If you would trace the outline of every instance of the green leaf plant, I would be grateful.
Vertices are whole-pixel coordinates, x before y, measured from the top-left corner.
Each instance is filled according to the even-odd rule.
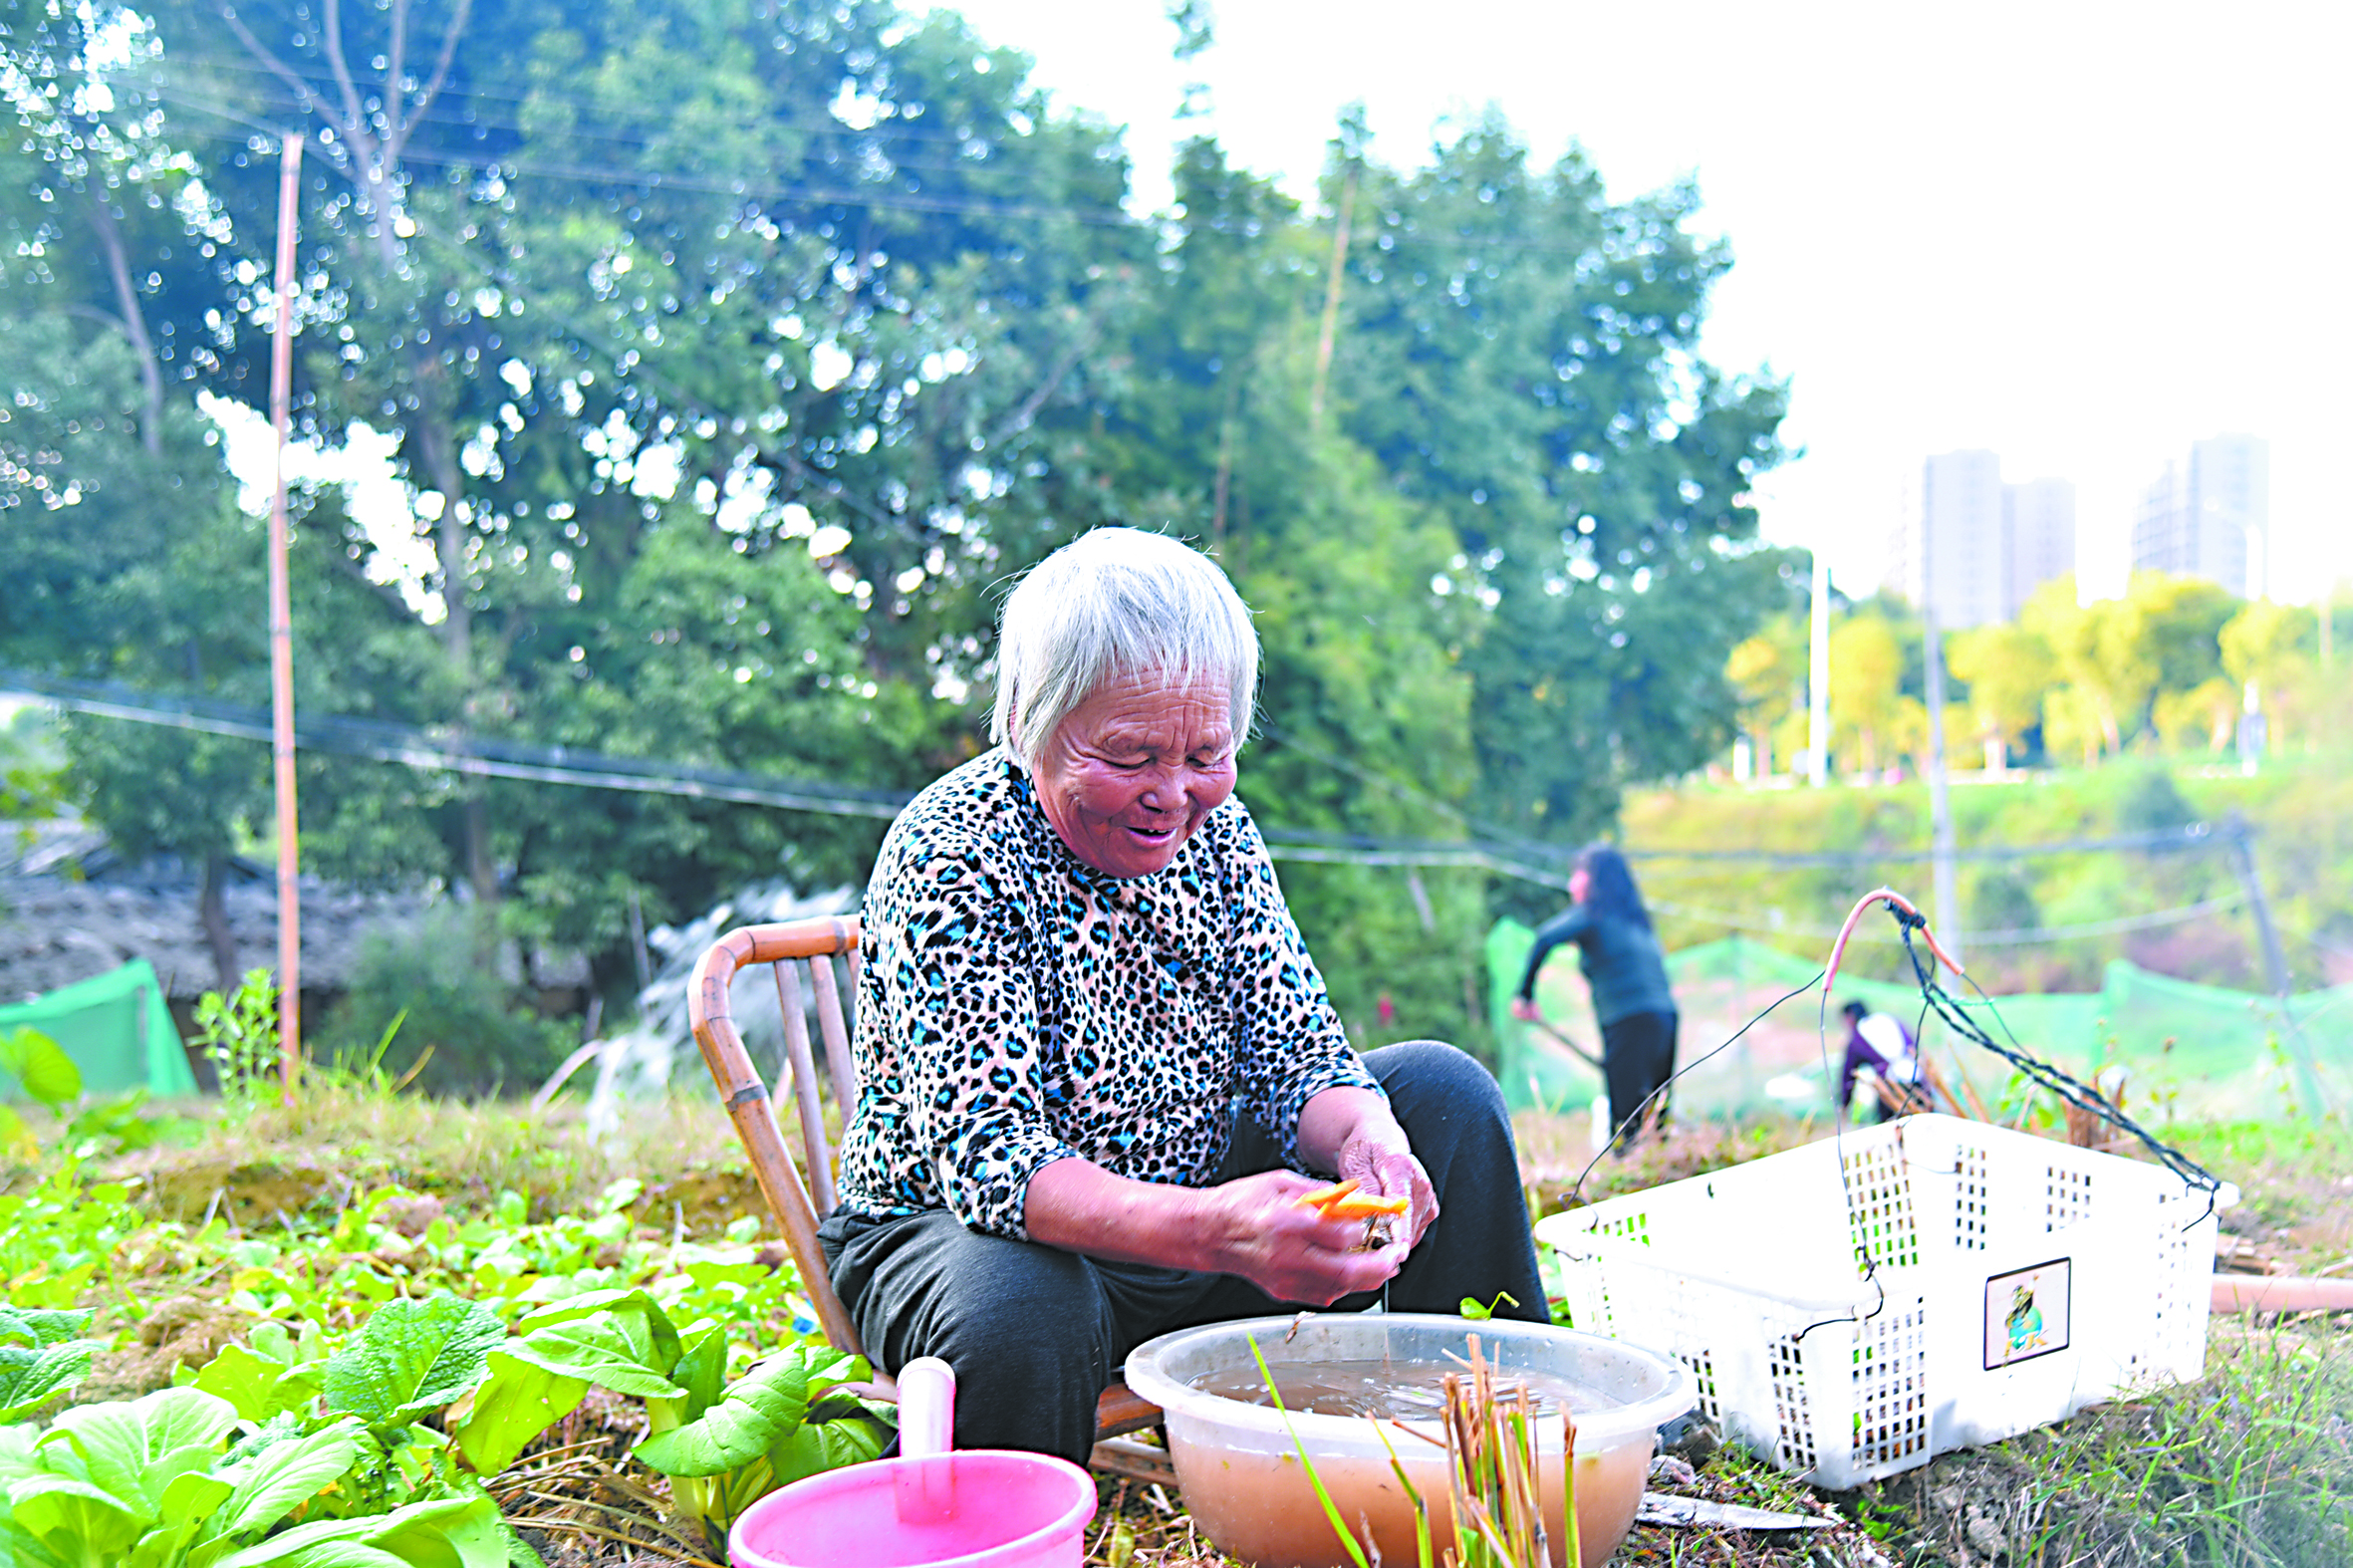
[[[67,1409],[46,1431],[0,1426],[0,1563],[56,1568],[128,1563],[132,1568],[376,1568],[401,1562],[444,1568],[504,1568],[539,1560],[502,1520],[483,1483],[511,1466],[596,1386],[645,1403],[650,1435],[638,1457],[671,1479],[675,1513],[717,1549],[734,1517],[766,1492],[817,1471],[877,1456],[890,1435],[892,1408],[869,1400],[867,1361],[796,1341],[729,1387],[731,1301],[681,1330],[655,1294],[634,1286],[576,1292],[507,1320],[524,1302],[479,1303],[447,1291],[386,1299],[353,1331],[330,1332],[319,1320],[263,1321],[200,1368],[180,1368],[173,1388],[140,1400]],[[0,1306],[0,1423],[27,1419],[85,1376],[102,1341],[84,1337],[92,1312]]]
[[[633,1452],[640,1461],[671,1477],[673,1506],[682,1519],[699,1521],[714,1546],[723,1542],[736,1517],[759,1497],[811,1474],[878,1457],[889,1438],[894,1408],[866,1399],[855,1387],[873,1375],[868,1361],[814,1342],[800,1342],[766,1359],[720,1394],[715,1360],[681,1364],[681,1396],[648,1400],[653,1432]]]
[[[104,1343],[81,1337],[94,1314],[91,1310],[22,1310],[0,1305],[0,1425],[20,1420],[89,1374],[93,1355]]]
[[[509,1568],[523,1549],[499,1520],[495,1505],[479,1493],[429,1499],[370,1517],[310,1519],[274,1535],[270,1533],[298,1512],[310,1511],[349,1474],[364,1447],[358,1421],[343,1420],[262,1444],[228,1442],[240,1420],[229,1401],[183,1386],[135,1400],[74,1408],[34,1441],[14,1434],[0,1448],[0,1476],[7,1500],[0,1510],[0,1541],[16,1563],[51,1568],[254,1568],[267,1563],[296,1568],[388,1568],[399,1564],[433,1564],[437,1568]]]

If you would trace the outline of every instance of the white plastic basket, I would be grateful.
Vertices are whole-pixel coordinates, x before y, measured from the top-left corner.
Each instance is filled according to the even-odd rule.
[[[1834,1490],[1916,1467],[1941,1452],[1999,1439],[2059,1420],[2120,1393],[2199,1377],[2206,1345],[2217,1210],[2237,1198],[2228,1185],[2213,1201],[2163,1168],[1948,1116],[1921,1115],[1843,1135],[1845,1183],[1833,1140],[1544,1218],[1536,1237],[1561,1255],[1573,1325],[1678,1356],[1695,1371],[1702,1415],[1778,1466]],[[1875,1263],[1863,1279],[1858,1247]]]

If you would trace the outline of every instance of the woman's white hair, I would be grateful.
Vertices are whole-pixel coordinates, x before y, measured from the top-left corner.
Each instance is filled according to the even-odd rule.
[[[1227,685],[1233,735],[1237,744],[1249,734],[1260,651],[1248,610],[1216,563],[1176,539],[1136,529],[1108,526],[1093,530],[1058,550],[1024,576],[1006,600],[1001,618],[991,738],[1027,768],[1066,718],[1108,679],[1124,674],[1157,673],[1173,686],[1204,678]]]

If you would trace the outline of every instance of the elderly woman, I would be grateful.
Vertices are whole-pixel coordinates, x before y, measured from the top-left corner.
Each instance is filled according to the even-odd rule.
[[[1234,792],[1237,753],[1250,725],[1259,652],[1247,611],[1215,564],[1171,538],[1103,528],[1060,550],[1026,577],[1004,606],[991,749],[936,781],[912,802],[887,835],[868,889],[856,1050],[864,1091],[844,1135],[839,1208],[820,1231],[834,1282],[880,1366],[939,1355],[959,1374],[956,1443],[1087,1456],[1097,1395],[1142,1340],[1181,1326],[1305,1307],[1452,1311],[1463,1296],[1515,1298],[1504,1312],[1542,1320],[1543,1304],[1505,1110],[1492,1077],[1452,1047],[1426,1041],[1355,1054],[1285,905],[1262,839]],[[1335,1176],[1409,1202],[1390,1240],[1297,1201]]]

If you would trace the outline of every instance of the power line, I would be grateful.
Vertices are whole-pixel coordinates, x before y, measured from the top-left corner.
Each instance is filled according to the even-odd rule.
[[[2195,904],[2131,916],[2053,926],[2015,927],[1968,932],[1969,941],[1981,945],[2030,945],[2136,931],[2178,924],[2236,909],[2246,902],[2242,893],[2234,893]],[[1774,922],[1712,910],[1690,907],[1645,896],[1646,907],[1685,918],[1762,933],[1830,940],[1838,935],[1837,927],[1801,922]],[[1853,939],[1898,944],[1901,936],[1858,931]]]
[[[2083,839],[2019,846],[1980,846],[1956,849],[1952,854],[1959,860],[2010,861],[2084,853],[2135,850],[2158,853],[2224,848],[2233,838],[2228,831],[2218,832],[2213,824],[2198,822],[2181,827],[2093,839]],[[1780,869],[1870,868],[1895,863],[1918,863],[1930,860],[1936,852],[1930,847],[1863,851],[1787,853],[1731,850],[1624,849],[1629,860],[1732,863]]]
[[[1120,228],[1137,227],[1140,222],[1118,207],[1087,208],[993,202],[892,189],[766,183],[744,178],[725,178],[684,170],[650,170],[494,154],[462,155],[410,147],[402,148],[398,161],[440,167],[470,168],[577,182],[591,186],[686,190],[746,199],[905,210],[939,215],[1074,222],[1092,226]],[[253,124],[241,112],[176,90],[162,89],[159,98],[236,123]],[[242,141],[242,137],[194,131],[189,133]]]
[[[611,755],[478,735],[438,735],[422,727],[343,716],[297,718],[296,743],[304,749],[403,765],[414,769],[707,800],[889,821],[912,796],[906,792],[865,789],[768,774]],[[148,692],[110,682],[83,681],[0,668],[0,688],[42,697],[74,712],[244,739],[269,740],[269,716],[265,710],[205,697]]]
[[[958,150],[978,146],[984,155],[966,152],[947,161],[880,152],[891,168],[1043,181],[1055,172],[1050,168],[1021,166],[1001,153],[1033,144],[1030,136],[1016,131],[997,137],[920,129],[894,119],[862,131],[830,116],[818,121],[782,112],[742,117],[697,114],[696,129],[750,135],[765,131],[848,140],[873,150],[877,143],[901,140],[938,143]],[[483,92],[445,90],[434,106],[402,123],[525,137],[547,135],[546,129],[475,112],[470,106],[477,100],[569,109],[590,118],[635,115],[662,118],[675,114],[676,105],[639,100],[587,100],[552,94],[523,97]],[[644,149],[651,141],[642,129],[625,131],[575,124],[562,129],[565,140],[607,142]],[[167,68],[147,75],[142,84],[155,95],[193,100],[184,88],[213,86],[200,75],[174,74]],[[262,66],[198,61],[199,65],[277,78]],[[314,82],[315,96],[324,103],[329,95]],[[305,117],[318,112],[315,106],[300,110]],[[487,161],[505,161],[484,151]]]
[[[766,200],[868,207],[1007,220],[1068,221],[1096,227],[1150,229],[1153,219],[1131,215],[1123,207],[1078,207],[1036,203],[992,202],[886,189],[764,184],[747,177],[717,178],[699,171],[631,169],[498,154],[484,148],[479,154],[424,150],[411,145],[402,148],[398,161],[430,166],[495,170],[602,187],[671,188]],[[1383,222],[1374,244],[1380,249],[1416,247],[1475,254],[1492,251],[1584,260],[1600,248],[1435,228],[1420,221]],[[260,124],[241,112],[171,87],[156,87],[157,97],[245,126]],[[958,173],[1016,172],[987,170],[986,165],[954,163],[934,167]],[[918,167],[912,161],[893,160],[894,167]],[[1419,220],[1423,215],[1406,208],[1408,218]]]
[[[593,113],[624,111],[663,114],[675,105],[621,97],[585,98],[548,91],[545,86],[469,70],[465,78],[443,87],[435,105],[483,100],[525,107],[541,103]],[[912,139],[962,142],[969,139],[952,131],[915,124],[900,115],[877,120],[876,125],[890,130],[860,130],[830,115],[819,121],[780,113],[743,119],[716,115],[706,117],[710,123],[737,128],[772,124],[848,137],[894,136]],[[160,82],[176,67],[237,73],[284,83],[274,70],[251,57],[179,53],[164,56],[162,71],[149,74],[149,82]],[[330,82],[297,69],[307,88],[325,102],[330,96]],[[523,92],[497,92],[492,84],[528,88]],[[468,124],[460,117],[451,123]]]
[[[856,788],[776,775],[599,753],[502,738],[436,732],[420,726],[342,716],[312,716],[296,721],[298,747],[433,771],[762,806],[831,815],[891,821],[913,796],[912,792]],[[112,682],[94,682],[0,667],[0,689],[38,697],[70,711],[255,741],[270,739],[269,715],[262,709],[200,696],[151,692]],[[1562,878],[1438,846],[1368,840],[1333,842],[1338,836],[1262,828],[1271,855],[1279,859],[1352,864],[1478,867],[1561,887]]]
[[[757,772],[612,755],[496,737],[436,733],[424,727],[345,716],[297,718],[296,741],[301,748],[431,771],[720,802],[885,821],[893,820],[914,793],[860,788]],[[68,711],[266,743],[272,737],[267,710],[200,696],[150,692],[113,682],[92,682],[0,667],[0,689],[38,696]],[[1260,826],[1271,858],[1296,863],[1475,870],[1565,891],[1568,877],[1469,844],[1396,839]],[[1983,945],[2028,944],[2125,932],[2184,922],[2237,907],[2243,896],[2231,895],[2173,910],[2080,924],[1995,930],[1973,935]],[[1650,908],[1681,917],[1766,933],[1812,937],[1836,935],[1830,928],[1766,920],[1652,899]],[[2139,844],[2150,836],[2137,834],[2120,841],[2081,841]]]

